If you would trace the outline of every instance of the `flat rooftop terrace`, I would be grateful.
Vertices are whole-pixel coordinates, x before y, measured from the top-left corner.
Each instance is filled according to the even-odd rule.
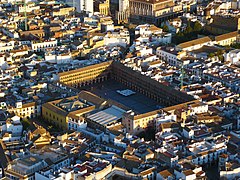
[[[136,93],[132,95],[126,97],[116,92],[119,90],[131,89],[120,83],[113,80],[107,80],[107,81],[80,88],[82,90],[86,90],[91,92],[97,95],[102,98],[107,99],[105,100],[110,99],[127,107],[135,112],[140,114],[159,109],[160,108],[164,107],[164,106],[151,99],[140,93],[135,91]]]

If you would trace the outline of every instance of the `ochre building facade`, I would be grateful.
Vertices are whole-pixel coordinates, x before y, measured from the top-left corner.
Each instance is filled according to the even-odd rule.
[[[112,62],[106,62],[66,72],[59,74],[59,79],[61,83],[75,87],[80,87],[104,81],[111,78],[112,79],[123,84],[129,88],[142,94],[146,96],[167,107],[176,105],[196,101],[192,96],[176,90],[170,87],[166,86],[161,83],[141,74],[141,73],[135,71],[130,68],[125,66],[119,62]],[[123,125],[127,128],[127,132],[131,133],[136,134],[142,131],[147,127],[153,125],[155,119],[162,110],[160,109],[155,111],[154,111],[143,114],[136,114],[128,113],[124,116],[122,121]]]

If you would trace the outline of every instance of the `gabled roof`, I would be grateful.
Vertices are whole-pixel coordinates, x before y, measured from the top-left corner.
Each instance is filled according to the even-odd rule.
[[[79,98],[86,100],[86,101],[91,103],[97,106],[101,106],[104,102],[106,102],[105,100],[94,94],[90,92],[86,91],[81,91],[78,95]]]
[[[231,38],[237,37],[239,33],[237,32],[239,31],[236,31],[232,32],[220,35],[215,37],[215,41],[220,41],[225,40]]]
[[[158,173],[164,178],[164,179],[170,177],[168,176],[173,176],[171,172],[168,171],[170,170],[164,170]]]
[[[178,47],[183,49],[186,48],[200,44],[205,44],[203,43],[211,42],[212,41],[210,37],[206,36],[207,37],[204,37],[190,41],[179,44]]]

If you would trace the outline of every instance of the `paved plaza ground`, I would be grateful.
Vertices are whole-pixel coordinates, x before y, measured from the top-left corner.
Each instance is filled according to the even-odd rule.
[[[105,99],[111,99],[133,110],[138,113],[144,113],[158,109],[164,106],[162,106],[153,100],[137,92],[134,94],[127,97],[123,96],[116,92],[119,90],[129,89],[129,88],[122,84],[113,80],[109,80],[104,82],[100,84],[94,84],[88,87],[86,87],[80,88],[90,91],[95,94]]]

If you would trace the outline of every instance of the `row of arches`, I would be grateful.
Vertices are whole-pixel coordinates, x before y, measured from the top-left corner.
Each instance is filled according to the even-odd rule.
[[[75,80],[75,81],[70,83],[71,86],[77,88],[78,88],[91,85],[96,83],[100,83],[107,80],[108,78],[108,76],[106,75],[104,76],[100,76],[96,78],[84,81],[79,80]]]
[[[116,76],[113,77],[113,79],[121,83],[135,91],[136,91],[150,98],[151,99],[155,100],[157,102],[166,106],[169,106],[173,104],[172,99],[171,101],[170,97],[161,95],[156,93],[153,93],[139,86],[134,83],[120,77],[116,75]]]

